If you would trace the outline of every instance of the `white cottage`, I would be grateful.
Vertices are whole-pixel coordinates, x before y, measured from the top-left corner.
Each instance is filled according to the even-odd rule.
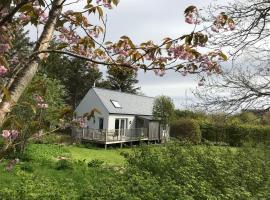
[[[92,140],[106,144],[115,143],[120,143],[128,141],[147,140],[161,141],[161,132],[159,120],[153,119],[152,113],[154,98],[145,96],[126,93],[112,90],[97,88],[91,88],[77,107],[75,111],[77,117],[80,117],[94,109],[98,109],[100,113],[95,113],[95,117],[87,121],[87,128],[83,130],[78,135],[78,128],[77,131],[77,135],[83,139]]]

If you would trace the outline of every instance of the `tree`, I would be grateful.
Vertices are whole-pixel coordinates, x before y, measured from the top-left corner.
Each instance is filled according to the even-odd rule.
[[[156,98],[155,98],[154,102],[153,111],[153,115],[155,119],[159,119],[161,120],[161,124],[164,130],[166,127],[166,126],[170,124],[174,114],[174,105],[173,100],[169,97],[163,95]]]
[[[42,70],[40,70],[49,76],[49,77],[60,80],[65,87],[67,91],[66,102],[74,108],[75,108],[88,91],[93,86],[95,82],[101,79],[102,73],[98,69],[91,66],[86,61],[75,58],[75,59],[64,56],[60,56],[55,54],[51,54],[41,66]]]
[[[0,29],[2,37],[1,40],[1,59],[4,60],[6,52],[11,48],[8,44],[12,39],[6,32],[7,29],[12,30],[14,26],[22,23],[24,27],[30,23],[35,26],[44,25],[39,38],[34,44],[34,47],[30,57],[25,59],[27,62],[20,71],[14,70],[13,76],[9,81],[6,88],[9,93],[10,98],[3,97],[0,107],[0,125],[3,123],[5,118],[19,98],[38,70],[39,61],[44,59],[48,53],[53,53],[64,54],[80,58],[97,65],[102,64],[109,66],[116,66],[134,69],[153,70],[159,75],[163,75],[166,70],[173,70],[184,73],[192,73],[210,71],[220,73],[220,66],[216,59],[227,60],[222,51],[213,51],[206,53],[200,53],[197,47],[206,45],[208,36],[200,31],[195,32],[199,17],[198,10],[195,6],[189,6],[184,12],[187,23],[194,24],[194,29],[190,34],[186,34],[175,39],[165,38],[163,44],[156,44],[152,41],[148,41],[136,46],[127,36],[123,36],[115,43],[105,40],[106,26],[106,20],[104,20],[103,8],[111,8],[120,2],[117,0],[99,0],[94,3],[91,1],[87,1],[82,9],[78,11],[69,10],[62,13],[63,6],[72,5],[64,0],[54,0],[49,3],[44,0],[21,0],[20,2],[13,0],[9,1],[1,1],[0,6]],[[98,13],[101,25],[97,25],[91,24],[85,14],[91,15]],[[218,22],[223,27],[229,26],[234,22],[227,16],[221,15],[222,23]],[[63,42],[54,48],[50,48],[49,45],[54,34]],[[7,62],[1,62],[2,75],[6,74]],[[96,39],[101,37],[101,41]]]
[[[195,92],[196,97],[199,99],[198,107],[202,107],[208,111],[226,111],[231,113],[233,112],[250,109],[256,109],[269,110],[270,90],[270,72],[267,67],[265,69],[262,64],[261,68],[252,68],[249,70],[245,69],[241,66],[225,73],[220,77],[210,77],[207,83],[202,87],[197,89]]]
[[[189,74],[198,73],[205,74],[206,72],[217,73],[221,72],[220,62],[227,60],[227,56],[220,50],[201,51],[201,47],[206,46],[208,39],[208,35],[206,31],[197,29],[200,17],[198,10],[195,6],[189,6],[184,12],[186,22],[194,26],[193,32],[182,35],[174,39],[167,37],[159,44],[150,40],[137,45],[134,44],[129,37],[123,36],[116,42],[106,41],[106,21],[104,13],[104,9],[111,9],[120,2],[117,0],[97,0],[95,3],[90,0],[85,2],[81,9],[74,11],[71,10],[63,11],[63,7],[70,6],[78,1],[70,2],[66,0],[53,0],[49,1],[43,0],[10,0],[8,1],[0,1],[0,72],[1,80],[0,127],[9,116],[12,109],[17,104],[19,99],[38,71],[40,66],[40,61],[45,60],[50,53],[63,54],[73,57],[79,58],[88,62],[93,66],[103,65],[110,66],[115,66],[137,70],[141,69],[145,71],[152,70],[161,77],[168,70],[174,70],[184,75]],[[19,25],[25,27],[30,24],[37,29],[39,33],[37,41],[33,41],[33,46],[28,57],[22,59],[15,65],[10,65],[8,58],[8,53],[12,47],[14,40],[14,32]],[[234,23],[232,19],[225,14],[219,14],[213,24],[218,25],[220,29],[232,28]],[[5,147],[0,153],[0,158],[12,145],[13,141],[7,140]],[[90,23],[89,17],[95,14],[100,18],[97,24]],[[55,47],[50,45],[53,38],[55,38],[61,42]]]
[[[268,43],[270,34],[269,36],[270,8],[269,10],[270,4],[268,0],[256,0],[252,1],[241,0],[237,1],[233,1],[226,5],[213,5],[210,9],[210,13],[213,17],[215,13],[222,11],[228,15],[236,22],[234,31],[229,33],[225,31],[220,30],[218,26],[211,27],[217,32],[220,33],[213,36],[211,40],[212,43],[221,47],[225,46],[230,47],[231,53],[234,55],[239,55],[245,50],[255,53],[269,52],[269,47],[263,44]]]
[[[136,94],[140,88],[135,86],[138,82],[137,78],[136,80],[137,74],[133,69],[127,69],[129,68],[123,69],[122,68],[115,66],[114,66],[109,67],[107,74],[108,72],[107,80],[111,89],[115,90],[119,90],[122,92],[126,92]]]
[[[65,119],[70,110],[64,102],[65,90],[64,86],[58,80],[49,78],[45,75],[37,74],[31,84],[25,91],[20,98],[18,104],[14,108],[5,122],[1,128],[6,130],[6,132],[9,130],[19,130],[19,134],[13,137],[14,141],[16,141],[16,145],[13,148],[20,151],[23,151],[26,145],[29,138],[34,137],[41,137],[43,132],[48,132],[59,128],[60,121]]]

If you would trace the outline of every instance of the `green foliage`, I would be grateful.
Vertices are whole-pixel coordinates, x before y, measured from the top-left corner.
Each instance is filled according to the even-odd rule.
[[[104,163],[104,161],[98,159],[94,159],[89,162],[88,163],[88,167],[93,167],[94,168],[101,167]]]
[[[32,137],[38,137],[38,135],[54,129],[59,125],[60,120],[70,117],[67,113],[61,112],[67,108],[63,98],[65,94],[65,90],[63,86],[57,80],[49,78],[44,75],[39,74],[34,77],[31,85],[29,85],[22,95],[18,102],[14,107],[7,117],[6,121],[2,127],[4,129],[16,129],[20,131],[19,135],[16,139],[17,146],[16,144],[13,149],[15,152],[23,152],[28,142],[28,139]],[[44,99],[42,103],[48,105],[48,108],[43,108],[39,107],[39,103],[36,99],[37,95]],[[9,155],[12,156],[12,153]]]
[[[74,140],[70,135],[58,133],[49,133],[51,134],[44,135],[44,136],[34,140],[35,143],[46,144],[71,144],[75,141]]]
[[[4,171],[2,165],[0,169],[1,176],[0,183],[1,184],[0,195],[1,199],[59,199],[124,200],[129,199],[154,200],[159,199],[163,200],[174,199],[192,199],[196,200],[207,199],[267,199],[269,194],[270,180],[270,170],[269,149],[265,148],[233,148],[227,147],[183,145],[179,143],[170,143],[161,147],[145,146],[138,148],[126,155],[127,163],[123,168],[111,166],[103,164],[103,167],[87,167],[87,163],[81,160],[73,162],[71,158],[67,158],[72,164],[73,168],[65,169],[67,163],[61,163],[65,170],[58,170],[54,167],[60,163],[54,159],[64,155],[63,153],[71,155],[68,151],[69,147],[54,145],[31,145],[28,153],[32,159],[31,162],[19,163],[11,174]],[[24,170],[32,166],[33,170]],[[100,149],[101,152],[105,153],[110,150],[104,151]],[[48,164],[44,165],[44,158]],[[25,168],[26,164],[30,166]]]
[[[114,90],[121,90],[119,91],[130,93],[137,94],[140,88],[135,86],[138,82],[137,77],[137,73],[133,69],[125,68],[126,67],[111,66],[110,68],[109,66],[107,73],[108,73],[107,80],[106,79],[104,83],[99,83],[100,86],[104,85],[106,88]]]
[[[265,149],[244,148],[236,149],[215,147],[195,146],[182,146],[178,144],[172,144],[160,149],[154,149],[146,148],[137,152],[128,159],[129,165],[128,170],[131,177],[130,180],[134,185],[134,177],[137,176],[135,189],[140,188],[137,192],[139,199],[147,199],[145,193],[153,199],[175,199],[176,196],[180,199],[268,199],[270,179],[269,156],[268,157],[269,150]],[[155,191],[158,184],[158,191],[164,191],[156,195]],[[139,178],[144,175],[144,180]],[[152,187],[148,187],[148,184],[152,184]]]
[[[159,119],[161,120],[161,124],[163,127],[164,130],[168,124],[169,125],[174,116],[174,105],[173,101],[170,97],[162,95],[163,96],[159,96],[155,99],[153,109],[153,115],[155,119]]]
[[[71,163],[68,159],[64,158],[58,158],[60,159],[56,162],[56,166],[55,169],[60,170],[73,169],[72,161]]]
[[[219,125],[208,123],[203,123],[201,124],[202,138],[204,139],[215,142],[224,142],[232,146],[241,146],[245,144],[246,143],[248,143],[252,145],[264,144],[269,145],[270,143],[270,126],[252,125],[243,125],[231,124]]]
[[[199,124],[198,125],[197,121],[191,119],[187,119],[181,118],[183,119],[180,119],[171,124],[170,129],[170,136],[178,139],[185,140],[192,142],[196,144],[200,143],[201,141],[201,132]]]
[[[208,116],[204,113],[200,111],[184,110],[176,109],[174,112],[174,120],[177,120],[181,118],[189,118],[194,119],[198,121],[204,121],[208,119],[210,117]]]
[[[65,56],[60,56],[57,54],[51,54],[46,61],[42,63],[42,67],[41,69],[43,73],[47,74],[47,76],[53,79],[56,79],[60,81],[62,85],[64,85],[67,91],[67,95],[65,97],[66,102],[74,108],[78,105],[87,92],[94,84],[94,82],[100,80],[103,74],[97,69],[92,66],[87,66],[87,63],[85,61],[78,59],[71,59]]]

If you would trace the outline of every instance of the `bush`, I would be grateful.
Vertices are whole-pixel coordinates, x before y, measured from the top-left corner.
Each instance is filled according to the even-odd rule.
[[[137,199],[193,199],[197,200],[202,199],[267,199],[269,195],[270,181],[269,149],[253,148],[238,148],[207,146],[202,146],[182,145],[174,143],[166,145],[166,148],[154,149],[147,148],[139,150],[129,157],[127,171],[130,183],[126,183],[136,195]],[[156,194],[155,189],[163,192]]]
[[[65,158],[61,158],[57,161],[55,169],[60,170],[73,169],[73,165],[72,162]]]
[[[194,120],[190,119],[180,119],[172,124],[170,128],[170,136],[178,139],[192,141],[190,142],[196,143],[196,144],[201,142],[201,133],[199,124]]]
[[[209,123],[208,124],[204,123],[199,126],[201,127],[200,128],[202,133],[202,138],[206,140],[218,143],[220,142],[224,142],[232,146],[241,146],[246,143],[253,145],[261,144],[262,143],[266,145],[270,145],[270,126],[248,125],[239,125],[233,124],[217,125]]]
[[[104,163],[104,161],[98,159],[94,159],[89,162],[88,163],[88,167],[96,168],[101,167]]]

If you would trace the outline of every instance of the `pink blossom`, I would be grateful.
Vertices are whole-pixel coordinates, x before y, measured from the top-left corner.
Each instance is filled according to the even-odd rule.
[[[19,16],[19,19],[24,22],[28,22],[31,18],[30,16],[26,15],[23,13],[22,12]]]
[[[187,17],[186,15],[185,21],[186,23],[193,24],[194,22],[193,17],[189,15]]]
[[[16,139],[18,137],[19,131],[17,130],[3,130],[2,133],[2,137],[6,139],[12,138],[10,139]]]
[[[198,82],[198,86],[203,86],[204,84],[205,83],[201,80]]]
[[[5,66],[1,65],[0,66],[0,76],[1,76],[5,75],[8,71],[8,70]]]
[[[235,23],[231,22],[228,24],[230,31],[231,29],[231,31],[235,29],[236,25],[235,27]]]
[[[11,135],[11,134],[10,130],[3,130],[2,133],[2,137],[6,139],[8,139]]]
[[[219,28],[218,27],[214,25],[214,26],[211,27],[211,30],[214,32],[218,33],[219,32]]]
[[[38,95],[36,95],[35,98],[36,101],[40,103],[44,102],[44,98],[42,96]]]

